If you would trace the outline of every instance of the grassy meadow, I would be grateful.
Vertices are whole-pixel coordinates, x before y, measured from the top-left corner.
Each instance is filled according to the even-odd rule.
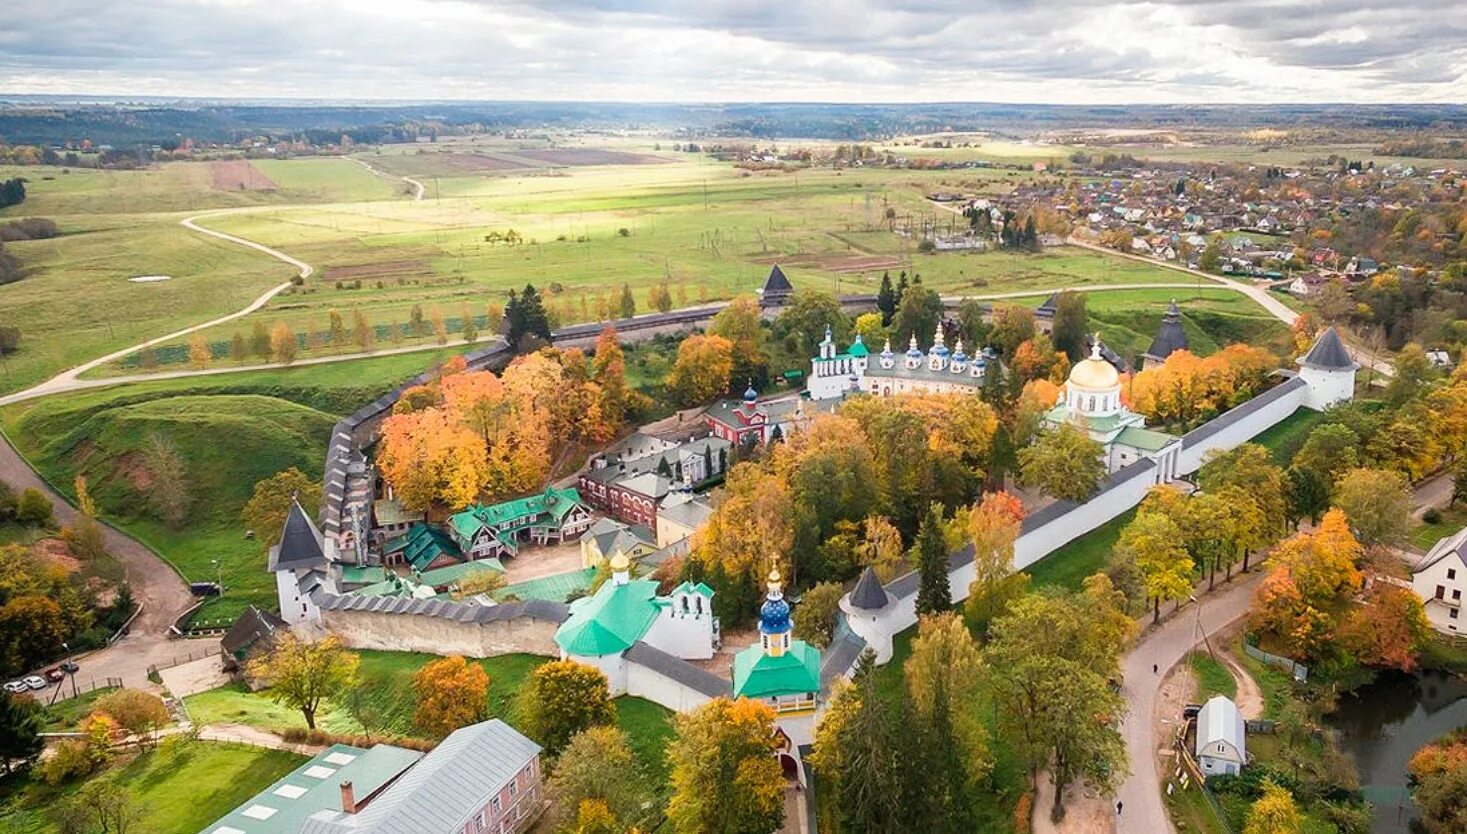
[[[290,752],[223,743],[193,742],[180,748],[172,755],[160,748],[127,756],[91,779],[111,781],[128,788],[143,812],[130,830],[184,834],[199,831],[300,765],[307,758]],[[52,787],[32,775],[0,780],[0,829],[12,834],[57,834],[60,830],[50,815],[49,809],[81,788],[84,782]]]
[[[158,551],[191,581],[213,580],[219,560],[227,593],[211,600],[196,616],[205,619],[232,618],[251,603],[274,607],[273,582],[264,569],[265,542],[246,540],[239,513],[257,481],[293,465],[317,480],[333,422],[379,395],[385,389],[448,357],[451,351],[428,351],[330,364],[191,379],[162,380],[54,396],[0,408],[0,425],[12,443],[59,491],[74,498],[73,479],[83,472],[105,518]],[[140,494],[151,474],[139,450],[153,433],[170,441],[183,462],[195,499],[182,526],[170,527],[150,515]]]

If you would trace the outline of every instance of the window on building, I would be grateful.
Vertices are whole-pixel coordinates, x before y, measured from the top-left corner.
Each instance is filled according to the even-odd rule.
[[[1455,601],[1461,599],[1461,589],[1454,589],[1452,592],[1452,599]]]
[[[491,797],[490,806],[493,812],[497,814],[501,809],[501,801],[499,796]]]
[[[486,814],[481,810],[476,817],[475,824],[476,831],[482,831],[486,826]]]
[[[1435,591],[1435,599],[1445,599],[1445,587],[1442,585],[1437,585]]]
[[[517,794],[517,784],[515,780],[511,780],[508,784],[508,795],[511,797],[515,797]]]
[[[1448,615],[1450,619],[1458,619],[1459,615],[1459,609],[1455,608],[1449,609]]]
[[[1451,580],[1456,578],[1456,572],[1454,568],[1449,568],[1447,571],[1447,579]]]

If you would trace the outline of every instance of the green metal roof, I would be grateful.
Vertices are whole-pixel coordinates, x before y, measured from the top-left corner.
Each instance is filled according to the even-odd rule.
[[[863,341],[854,341],[850,347],[846,352],[846,356],[857,358],[869,357],[869,348],[865,345]]]
[[[358,589],[354,593],[362,596],[409,597],[423,599],[435,597],[436,593],[431,586],[411,577],[399,576],[394,574],[384,581]]]
[[[733,667],[733,693],[735,697],[761,698],[818,692],[820,688],[820,652],[802,640],[792,640],[789,651],[778,657],[769,656],[757,643],[735,655]]]
[[[464,541],[471,540],[481,527],[487,526],[498,532],[500,525],[506,524],[510,525],[506,530],[515,530],[530,526],[548,527],[552,521],[557,525],[576,507],[585,507],[577,490],[573,487],[561,489],[548,487],[544,492],[492,505],[475,505],[449,517],[449,524]]]
[[[435,587],[452,584],[469,575],[485,572],[496,572],[503,573],[506,569],[498,559],[490,558],[460,563],[422,572],[416,576],[421,582]]]
[[[567,654],[585,656],[600,656],[619,653],[629,648],[645,635],[660,611],[657,595],[658,582],[649,580],[632,580],[622,586],[610,581],[604,583],[594,595],[576,600],[570,605],[570,617],[556,630],[555,641]]]
[[[404,560],[415,570],[422,570],[440,557],[446,555],[457,560],[462,560],[462,553],[456,542],[448,535],[430,525],[421,522],[412,524],[407,533],[384,544],[384,552],[390,553],[402,552]]]
[[[350,781],[357,798],[367,798],[396,778],[421,758],[423,753],[380,743],[368,750],[338,744],[331,746],[226,815],[203,829],[199,834],[270,834],[299,831],[309,816],[324,810],[341,810],[341,782]]]
[[[565,573],[550,575],[507,585],[493,593],[493,598],[501,601],[511,596],[523,600],[535,599],[556,602],[564,602],[572,593],[583,593],[589,589],[596,573],[596,568],[585,568]]]
[[[1159,431],[1133,426],[1127,426],[1117,436],[1115,442],[1154,453],[1179,440],[1179,438]]]
[[[386,579],[386,572],[384,568],[377,566],[365,566],[347,565],[342,568],[342,582],[348,584],[363,584],[380,582]]]

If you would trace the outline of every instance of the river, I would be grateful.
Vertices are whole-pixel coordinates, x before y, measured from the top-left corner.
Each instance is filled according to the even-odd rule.
[[[1407,763],[1419,748],[1462,726],[1467,726],[1467,680],[1437,671],[1424,671],[1413,674],[1384,672],[1374,682],[1340,698],[1337,710],[1327,722],[1341,733],[1342,747],[1355,761],[1366,798],[1375,805],[1372,834],[1408,834],[1414,808],[1407,793]]]

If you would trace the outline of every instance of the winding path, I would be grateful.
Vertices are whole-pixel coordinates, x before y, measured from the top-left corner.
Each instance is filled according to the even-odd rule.
[[[361,165],[375,175],[387,179],[398,179],[415,187],[413,201],[420,201],[424,200],[425,188],[423,183],[411,177],[393,175],[383,172],[364,160],[356,157],[348,156],[346,158]]]

